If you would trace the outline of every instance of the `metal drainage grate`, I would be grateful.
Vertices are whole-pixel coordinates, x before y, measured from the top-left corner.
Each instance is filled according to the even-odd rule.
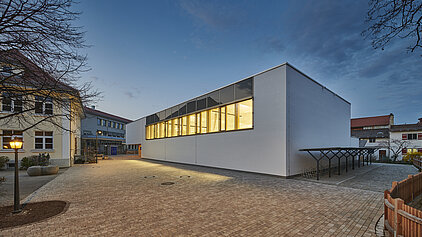
[[[161,185],[172,185],[176,183],[173,182],[165,182],[161,183]]]
[[[144,176],[144,178],[155,178],[157,176],[153,175],[151,176]]]

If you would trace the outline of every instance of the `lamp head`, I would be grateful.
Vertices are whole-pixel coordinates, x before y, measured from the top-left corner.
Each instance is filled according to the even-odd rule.
[[[23,144],[23,143],[17,136],[13,136],[10,142],[10,145],[12,149],[21,149]]]

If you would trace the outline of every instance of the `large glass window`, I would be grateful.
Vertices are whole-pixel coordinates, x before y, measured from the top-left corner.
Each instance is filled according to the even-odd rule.
[[[178,115],[179,109],[178,111],[178,106],[175,106],[171,108],[172,115],[170,116],[173,118],[178,116],[179,114]]]
[[[239,82],[235,84],[235,99],[237,100],[245,98],[252,97],[253,93],[253,82],[252,78],[250,78]]]
[[[148,126],[147,126],[145,130],[146,134],[146,139],[151,139],[150,134],[150,129],[151,125],[150,125]]]
[[[188,125],[187,122],[187,116],[183,116],[181,119],[181,135],[183,136],[187,135],[187,128],[188,130],[187,125]]]
[[[229,103],[233,101],[234,101],[234,85],[231,85],[221,89],[220,92],[220,101],[222,104]]]
[[[173,136],[178,136],[179,134],[179,124],[178,120],[180,119],[172,119],[172,136],[175,137]]]
[[[158,131],[159,133],[158,125],[159,124],[154,124],[154,138],[159,138]]]
[[[187,113],[191,113],[195,111],[196,111],[196,101],[194,100],[195,101],[191,101],[187,103]]]
[[[197,113],[196,116],[196,123],[197,121],[196,128],[196,133],[199,134],[201,133],[201,113]]]
[[[206,108],[206,103],[207,99],[204,95],[204,97],[198,98],[197,101],[197,110],[201,110]]]
[[[235,114],[235,104],[231,104],[226,106],[226,131],[235,130],[236,126],[235,125],[236,118]]]
[[[214,91],[216,92],[213,92],[207,95],[207,107],[212,107],[220,104],[219,91]]]
[[[179,112],[179,116],[186,114],[186,104],[182,104],[184,105],[180,105]]]
[[[162,122],[158,124],[158,129],[159,131],[158,134],[159,132],[158,137],[160,138],[164,138],[165,136],[165,124],[166,123]]]
[[[188,135],[192,135],[195,134],[196,128],[196,115],[194,114],[192,114],[188,116],[189,127],[188,131]]]
[[[170,120],[166,122],[167,126],[166,133],[166,137],[171,137],[172,135],[172,121]]]
[[[253,126],[253,104],[252,99],[251,99],[237,103],[237,111],[238,111],[237,116],[237,120],[238,128],[236,129],[243,129],[252,128]]]
[[[207,127],[208,129],[208,111],[205,111],[201,112],[201,133],[206,133],[208,132]]]
[[[221,131],[225,131],[226,129],[226,108],[225,106],[220,108],[220,113]]]
[[[234,103],[203,111],[195,114],[191,114],[180,117],[174,118],[165,122],[161,122],[146,126],[146,139],[153,139],[158,138],[182,136],[198,134],[203,134],[244,129],[249,129],[253,128],[253,99],[249,99],[240,102]]]
[[[209,111],[209,132],[218,132],[219,130],[219,124],[220,126],[219,119],[219,108],[215,108],[210,110]]]

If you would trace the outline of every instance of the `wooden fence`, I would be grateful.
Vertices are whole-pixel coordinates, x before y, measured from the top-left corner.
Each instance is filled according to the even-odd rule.
[[[420,158],[414,158],[413,161],[413,165],[419,169],[420,172],[422,168],[422,159]]]
[[[415,175],[409,175],[408,178],[399,182],[393,182],[391,190],[385,190],[384,195],[384,228],[389,232],[391,236],[422,236],[422,211],[406,205],[422,193],[422,173]]]

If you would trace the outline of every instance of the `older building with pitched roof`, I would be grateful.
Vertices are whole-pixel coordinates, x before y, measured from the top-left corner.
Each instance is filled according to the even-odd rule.
[[[389,141],[390,137],[390,130],[394,123],[394,116],[392,113],[388,115],[368,117],[356,118],[351,119],[351,136],[354,137],[359,138],[360,146],[381,146]],[[377,154],[375,154],[378,158],[385,157],[389,156],[389,148],[385,148],[378,150]]]

